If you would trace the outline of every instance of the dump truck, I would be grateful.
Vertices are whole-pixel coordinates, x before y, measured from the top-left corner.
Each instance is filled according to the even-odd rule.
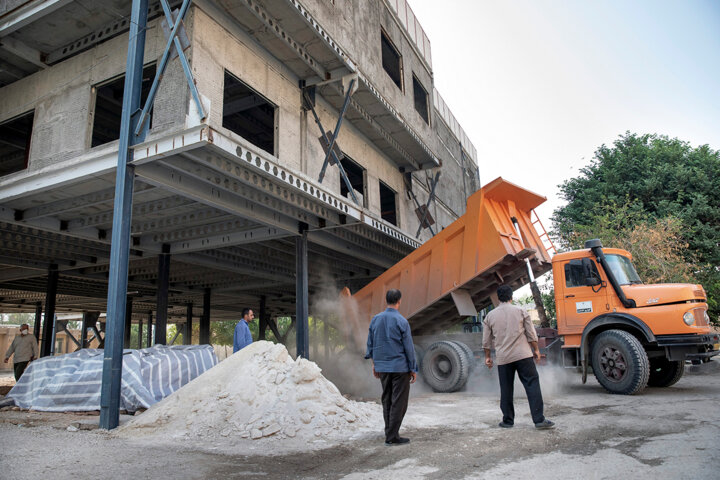
[[[583,384],[590,370],[609,393],[636,394],[648,386],[667,387],[677,382],[683,374],[685,362],[702,363],[717,354],[718,335],[711,333],[706,294],[701,285],[683,284],[644,285],[636,272],[629,251],[602,247],[599,240],[588,240],[585,249],[550,255],[547,234],[533,210],[547,199],[498,177],[468,198],[466,213],[353,295],[347,289],[342,299],[346,318],[352,326],[352,336],[359,350],[364,345],[371,316],[384,310],[386,290],[397,288],[404,294],[399,312],[409,320],[422,379],[437,392],[452,392],[463,388],[482,354],[482,323],[478,321],[478,312],[498,302],[495,292],[499,285],[506,284],[516,289],[552,269],[556,304],[557,328],[537,328],[541,352],[546,359],[561,366],[581,370]],[[463,333],[442,333],[468,319],[472,319]]]

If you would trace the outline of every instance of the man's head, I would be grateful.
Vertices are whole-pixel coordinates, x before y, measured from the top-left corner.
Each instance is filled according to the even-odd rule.
[[[511,288],[507,285],[502,285],[498,287],[497,292],[498,300],[501,302],[510,302],[513,297],[513,292]]]
[[[397,289],[390,289],[386,294],[386,302],[388,306],[399,306],[402,296],[401,292]]]
[[[246,321],[248,323],[254,319],[254,313],[252,309],[248,308],[244,308],[242,311],[242,319]]]
[[[20,327],[20,334],[23,335],[27,335],[29,332],[29,325],[27,324],[22,324]]]

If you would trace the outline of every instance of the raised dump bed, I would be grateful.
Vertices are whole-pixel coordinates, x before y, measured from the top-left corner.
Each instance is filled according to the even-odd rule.
[[[501,284],[507,284],[516,289],[529,282],[527,258],[535,275],[541,275],[551,269],[551,259],[531,219],[533,209],[544,202],[545,198],[498,177],[468,198],[466,213],[352,296],[357,308],[345,308],[356,344],[361,349],[367,337],[367,329],[372,316],[385,309],[385,294],[389,289],[398,288],[403,294],[400,312],[409,320],[414,337],[427,336],[444,331],[466,317],[476,316],[478,311],[493,303],[496,289]]]

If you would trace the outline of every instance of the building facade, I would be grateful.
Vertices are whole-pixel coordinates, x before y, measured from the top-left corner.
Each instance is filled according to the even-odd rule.
[[[254,308],[272,329],[272,317],[296,315],[296,237],[307,236],[308,291],[311,307],[315,296],[347,286],[354,292],[465,212],[466,198],[480,187],[476,151],[434,86],[430,42],[405,0],[195,0],[190,4],[169,2],[174,12],[185,13],[163,72],[164,58],[175,19],[170,20],[161,3],[150,1],[145,40],[142,98],[153,97],[144,140],[133,146],[134,192],[133,196],[127,318],[136,322],[154,317],[177,323],[237,318],[242,307]],[[0,4],[0,308],[3,312],[34,311],[104,312],[106,308],[115,179],[130,21],[130,2],[99,0],[93,2],[8,0]]]

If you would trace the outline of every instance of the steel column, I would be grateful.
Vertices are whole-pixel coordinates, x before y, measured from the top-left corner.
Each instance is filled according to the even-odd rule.
[[[56,299],[57,289],[59,274],[57,265],[51,265],[48,271],[48,276],[46,292],[45,317],[44,317],[40,355],[42,357],[50,355],[52,350],[52,341],[54,326]]]
[[[170,257],[168,245],[163,245],[163,252],[159,255],[158,272],[158,281],[156,311],[155,336],[155,344],[160,344],[165,345],[167,342],[167,325],[168,303],[169,274],[170,272]]]
[[[126,300],[126,311],[125,315],[124,336],[124,348],[131,348],[130,343],[132,318],[133,298],[128,296]]]
[[[37,342],[40,337],[40,332],[42,316],[42,303],[37,301],[36,306],[35,315],[35,319],[33,329],[33,334]]]
[[[266,340],[265,332],[267,328],[266,309],[266,296],[262,295],[260,299],[259,317],[258,326],[258,340]]]
[[[297,356],[309,359],[309,342],[308,319],[308,259],[307,230],[301,227],[301,233],[296,240],[296,340]]]
[[[183,341],[184,345],[192,345],[192,331],[193,309],[193,304],[188,302],[187,306],[187,310],[185,327],[185,331],[183,337]]]
[[[210,312],[211,292],[211,288],[205,288],[204,292],[203,301],[203,311],[202,316],[200,321],[199,336],[199,344],[203,345],[210,344]]]
[[[139,320],[138,327],[137,348],[138,349],[142,349],[143,328],[143,320],[141,317]]]
[[[138,118],[133,114],[139,109],[141,101],[142,76],[148,9],[148,0],[133,0],[132,5],[122,111],[116,175],[110,265],[107,306],[107,326],[101,390],[101,400],[100,427],[108,430],[116,428],[119,422],[119,413],[125,307],[127,292],[134,171],[134,166],[128,164],[132,159],[132,151],[130,147],[142,139],[131,133]]]
[[[152,345],[152,332],[153,320],[152,311],[149,311],[148,314],[147,332],[146,337],[146,348],[150,348]]]
[[[85,311],[82,316],[81,329],[81,339],[82,348],[88,348],[87,334],[88,324],[89,318],[93,315]]]

